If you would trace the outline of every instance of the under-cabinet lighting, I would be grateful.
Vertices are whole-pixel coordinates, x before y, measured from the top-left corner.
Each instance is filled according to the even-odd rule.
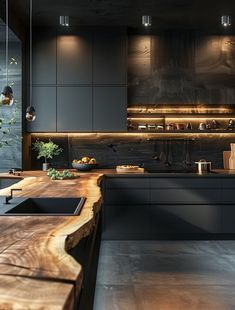
[[[63,26],[68,27],[69,25],[69,16],[60,16],[60,25]]]
[[[152,19],[150,15],[146,15],[142,16],[142,24],[146,27],[152,26],[151,25]]]
[[[222,17],[221,15],[221,23],[224,27],[228,27],[231,26],[231,16],[227,15],[223,15]]]

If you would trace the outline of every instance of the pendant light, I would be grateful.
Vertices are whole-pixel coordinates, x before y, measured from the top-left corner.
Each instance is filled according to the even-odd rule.
[[[30,104],[26,110],[26,120],[29,122],[33,122],[36,118],[36,112],[33,106],[32,105],[32,99],[33,89],[32,85],[33,81],[32,69],[32,29],[33,9],[33,5],[32,1],[34,0],[30,0],[30,89],[29,102]]]
[[[12,88],[8,84],[8,67],[9,49],[9,5],[8,0],[6,0],[6,64],[5,62],[6,70],[6,85],[3,89],[3,90],[0,96],[0,104],[7,106],[9,106],[13,105],[14,101],[13,92]]]

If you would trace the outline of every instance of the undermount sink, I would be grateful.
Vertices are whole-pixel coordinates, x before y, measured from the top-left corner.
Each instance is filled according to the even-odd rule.
[[[5,215],[30,215],[28,216],[37,215],[57,215],[62,216],[75,215],[79,215],[81,211],[85,201],[85,197],[80,197],[78,198],[28,198],[11,209],[6,212],[5,211]]]

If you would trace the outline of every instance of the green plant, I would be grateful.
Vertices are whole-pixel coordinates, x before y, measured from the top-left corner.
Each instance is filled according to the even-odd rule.
[[[2,117],[0,117],[0,149],[11,144],[11,143],[20,141],[21,139],[21,137],[17,136],[14,131],[14,126],[16,123],[16,111],[14,111],[11,118],[10,119],[6,119]]]
[[[53,168],[49,168],[51,169],[48,169],[47,175],[52,179],[50,180],[58,180],[71,179],[75,177],[75,175],[68,170],[59,171]]]
[[[39,159],[43,157],[45,160],[45,162],[46,164],[48,159],[51,159],[55,156],[59,155],[63,150],[56,144],[50,140],[47,142],[45,142],[38,140],[37,139],[35,143],[33,143],[33,148],[38,154],[37,159]]]

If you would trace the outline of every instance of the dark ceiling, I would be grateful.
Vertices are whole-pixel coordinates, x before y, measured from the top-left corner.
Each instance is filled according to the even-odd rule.
[[[139,28],[141,25],[141,15],[152,15],[152,19],[153,28],[159,29],[174,28],[199,29],[204,29],[212,31],[220,29],[220,16],[224,14],[232,15],[235,25],[235,0],[142,0],[57,0],[34,0],[33,5],[34,9],[33,18],[35,25],[46,26],[58,25],[60,15],[70,15],[70,25],[86,25],[127,26],[131,28]],[[14,7],[15,11],[27,22],[29,9],[29,0],[9,0]]]

